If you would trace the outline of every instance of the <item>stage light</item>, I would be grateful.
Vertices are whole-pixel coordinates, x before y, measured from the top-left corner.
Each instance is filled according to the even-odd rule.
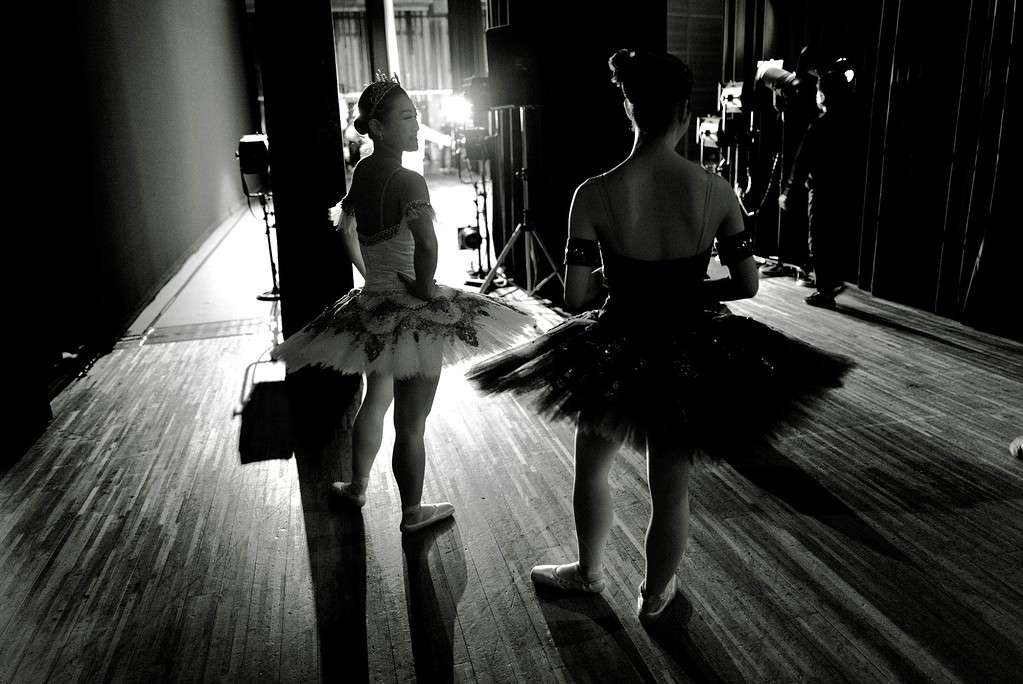
[[[441,107],[443,118],[455,127],[464,128],[471,127],[473,123],[473,109],[471,104],[463,95],[449,95],[444,97]]]
[[[720,127],[720,117],[712,116],[698,117],[696,131],[696,140],[697,144],[710,148],[714,148],[718,147],[718,135]]]
[[[245,135],[241,138],[235,155],[238,160],[242,186],[248,201],[257,197],[263,210],[263,218],[270,262],[273,289],[256,296],[260,301],[275,301],[280,299],[280,292],[277,279],[277,273],[270,231],[275,227],[275,214],[272,207],[272,197],[268,138],[263,133]]]
[[[479,248],[482,244],[482,237],[479,231],[472,225],[460,227],[457,234],[458,242],[458,246],[460,250],[474,250]]]
[[[461,132],[459,139],[459,143],[460,149],[464,150],[466,158],[470,161],[483,161],[487,159],[487,131],[482,128],[468,128]]]
[[[742,113],[742,97],[743,83],[732,81],[724,84],[719,84],[719,104],[724,114],[735,114]]]
[[[756,80],[762,83],[776,93],[781,93],[791,86],[796,79],[796,75],[792,72],[787,71],[783,67],[783,60],[779,59],[757,61],[757,65]]]
[[[253,197],[271,193],[269,153],[267,136],[263,134],[248,134],[241,138],[235,155],[239,162],[243,187],[247,196]]]

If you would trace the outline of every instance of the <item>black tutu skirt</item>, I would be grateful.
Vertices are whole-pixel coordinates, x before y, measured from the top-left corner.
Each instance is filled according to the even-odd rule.
[[[682,437],[691,451],[716,459],[740,459],[747,455],[752,442],[763,439],[829,389],[838,386],[852,363],[843,357],[823,351],[747,317],[735,315],[722,305],[681,315],[678,320],[646,322],[607,310],[591,311],[569,319],[534,340],[498,354],[472,367],[466,377],[484,393],[512,392],[530,396],[537,412],[550,419],[578,420],[579,428],[645,451],[647,436],[668,430]]]

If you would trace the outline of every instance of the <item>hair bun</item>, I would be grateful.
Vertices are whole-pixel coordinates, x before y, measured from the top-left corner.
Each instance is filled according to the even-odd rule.
[[[627,82],[632,80],[636,73],[639,57],[635,50],[625,49],[620,49],[611,56],[609,60],[609,66],[612,72],[612,83],[619,85],[623,85]]]
[[[624,96],[630,104],[630,116],[639,128],[649,133],[666,131],[673,119],[684,115],[692,91],[692,76],[687,66],[676,57],[667,53],[656,53],[627,49],[621,49],[612,54],[608,61],[612,74],[612,82],[621,87]]]
[[[627,98],[634,104],[646,100],[657,91],[662,74],[657,57],[651,53],[629,49],[623,49],[616,52],[609,60],[609,65],[612,70],[612,82],[622,87]]]
[[[361,115],[354,119],[353,124],[356,131],[361,135],[366,135],[369,133],[369,129],[368,120],[363,116]]]

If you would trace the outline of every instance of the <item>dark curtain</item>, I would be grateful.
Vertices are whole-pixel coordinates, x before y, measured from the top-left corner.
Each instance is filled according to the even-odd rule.
[[[713,0],[670,0],[667,4],[667,51],[684,61],[692,71],[694,81],[690,104],[694,117],[715,114],[718,108],[717,97],[717,87],[721,74],[721,61],[724,19],[722,2]],[[686,141],[691,141],[694,136],[688,135]]]
[[[995,332],[1020,337],[1019,309],[1023,284],[1014,272],[1020,248],[1018,223],[1008,215],[1007,161],[1013,158],[1010,103],[1019,93],[1019,76],[1012,70],[1015,42],[1016,3],[1006,0],[979,0],[953,4],[941,12],[923,0],[900,0],[885,3],[886,20],[877,36],[876,87],[873,92],[870,145],[872,163],[868,175],[859,265],[859,284],[876,295],[946,315]]]
[[[342,92],[353,92],[360,91],[364,85],[372,81],[373,71],[371,64],[369,34],[365,9],[336,11],[332,13],[333,19],[338,89]]]
[[[281,308],[285,337],[290,336],[353,286],[352,272],[345,257],[344,241],[328,221],[324,210],[343,198],[346,190],[335,61],[335,39],[330,3],[322,0],[312,3],[276,3],[269,0],[259,0],[255,7],[263,58],[263,79],[273,181],[281,284]]]
[[[486,27],[480,0],[449,0],[448,5],[449,40],[452,81],[452,86],[456,91],[460,90],[464,80],[472,76],[485,73],[485,52],[483,36]]]
[[[448,27],[449,17],[418,11],[397,11],[394,16],[399,59],[405,88],[418,90],[449,88],[460,85],[452,81],[452,66],[450,60]],[[337,80],[341,92],[358,92],[375,77],[370,43],[371,27],[365,10],[334,10],[333,17]],[[482,26],[477,28],[477,40],[482,43]]]
[[[400,67],[403,75],[403,84],[406,88],[418,90],[457,88],[458,84],[452,84],[452,72],[448,47],[448,17],[444,15],[435,15],[422,11],[395,11],[395,25]]]

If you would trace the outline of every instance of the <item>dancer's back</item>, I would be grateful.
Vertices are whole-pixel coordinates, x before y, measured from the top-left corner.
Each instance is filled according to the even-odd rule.
[[[401,167],[400,158],[376,153],[360,161],[355,171],[351,189],[342,204],[347,212],[356,214],[360,249],[366,265],[366,290],[405,290],[398,273],[411,278],[415,277],[414,262],[415,246],[413,236],[407,225],[408,220],[422,213],[432,217],[432,212],[429,208],[429,195],[424,179],[413,171]]]
[[[588,213],[602,243],[621,256],[648,261],[670,260],[699,255],[710,248],[718,228],[728,212],[725,199],[729,190],[725,181],[675,154],[656,153],[634,155],[610,172],[588,182],[577,199],[578,207]],[[606,205],[600,195],[602,190],[606,195]]]
[[[723,179],[680,157],[671,148],[663,147],[636,152],[610,172],[589,180],[581,186],[574,201],[571,217],[573,235],[594,237],[601,245],[605,279],[610,296],[604,308],[614,307],[629,318],[648,316],[650,308],[662,305],[664,298],[671,298],[684,308],[688,304],[699,307],[706,298],[701,291],[715,238],[734,236],[744,229],[738,203]],[[735,272],[751,290],[756,284],[755,267],[743,263]]]

